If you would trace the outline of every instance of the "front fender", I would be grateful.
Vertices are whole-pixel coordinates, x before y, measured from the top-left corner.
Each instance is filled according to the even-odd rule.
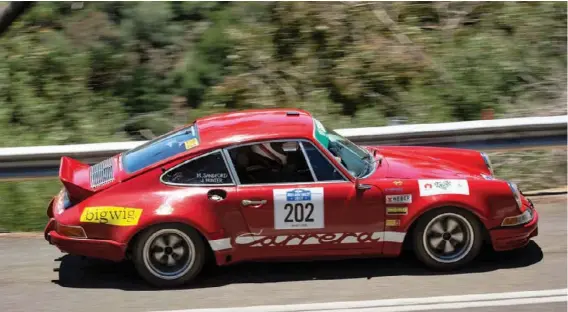
[[[410,213],[403,226],[404,231],[408,231],[415,222],[426,213],[435,209],[446,207],[454,207],[466,210],[475,215],[486,229],[491,229],[499,226],[505,217],[518,214],[518,210],[513,196],[506,182],[501,180],[468,180],[469,191],[469,195],[443,194],[432,196],[420,196],[419,191],[414,193],[417,200],[413,205],[413,213]]]

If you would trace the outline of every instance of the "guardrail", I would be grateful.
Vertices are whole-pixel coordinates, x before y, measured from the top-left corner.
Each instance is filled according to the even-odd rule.
[[[473,149],[486,151],[497,150],[526,149],[560,147],[566,147],[567,141],[567,135],[568,115],[560,116],[517,118],[430,124],[398,125],[394,126],[339,129],[335,131],[358,144],[369,145],[413,145],[451,147]],[[32,179],[57,176],[60,157],[69,156],[91,164],[116,154],[133,148],[142,144],[147,141],[130,141],[124,142],[47,146],[0,148],[0,180],[9,180]]]

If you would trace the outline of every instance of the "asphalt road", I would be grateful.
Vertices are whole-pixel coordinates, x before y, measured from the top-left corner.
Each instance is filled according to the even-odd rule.
[[[485,252],[468,270],[444,275],[433,274],[421,268],[412,255],[394,259],[368,259],[297,263],[244,264],[212,270],[205,275],[200,283],[190,288],[175,290],[155,290],[147,287],[138,277],[128,263],[118,265],[101,261],[83,259],[63,254],[39,237],[0,237],[0,311],[8,312],[17,311],[159,311],[180,309],[237,307],[259,305],[272,305],[437,296],[508,292],[567,288],[567,208],[565,195],[546,202],[536,199],[535,204],[541,215],[539,234],[530,245],[519,251],[503,253]],[[532,305],[474,308],[468,310],[477,312],[534,311],[567,311],[566,302]]]

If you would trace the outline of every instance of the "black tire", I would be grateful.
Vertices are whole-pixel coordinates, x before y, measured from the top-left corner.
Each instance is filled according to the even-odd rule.
[[[134,244],[132,259],[135,267],[140,276],[152,286],[160,288],[170,288],[182,286],[193,280],[202,270],[206,259],[206,251],[204,243],[198,232],[194,229],[188,226],[180,224],[159,224],[146,229],[137,239]],[[167,272],[161,271],[157,268],[167,266],[161,263],[153,256],[161,251],[158,250],[163,250],[165,254],[166,259],[179,257],[179,263],[183,265],[177,272],[172,272],[169,277]],[[187,258],[179,256],[175,251],[178,247],[174,248],[168,245],[173,241],[172,235],[177,237],[183,241],[180,246],[188,250]],[[163,242],[169,241],[167,247],[155,247],[154,243],[158,241],[161,236]],[[150,249],[153,245],[156,251],[152,252]],[[169,246],[171,250],[166,250]]]
[[[460,269],[471,262],[478,256],[483,245],[483,234],[480,223],[475,216],[465,210],[451,207],[447,207],[430,211],[420,217],[412,234],[412,243],[414,252],[416,256],[424,265],[430,269],[438,271],[448,271]],[[447,236],[448,223],[444,224],[440,223],[443,229],[443,234],[439,236],[442,240],[439,244],[435,244],[438,240],[438,232],[435,223],[439,222],[451,222],[449,217],[458,223],[459,229],[466,231],[456,238],[470,239],[466,242],[454,244],[458,240],[453,237],[460,232],[454,231],[454,235]],[[444,254],[443,251],[432,247],[434,245],[439,246],[443,249],[449,242],[452,246],[447,249],[454,248],[459,251],[452,255],[452,253]],[[427,230],[429,234],[423,236]]]

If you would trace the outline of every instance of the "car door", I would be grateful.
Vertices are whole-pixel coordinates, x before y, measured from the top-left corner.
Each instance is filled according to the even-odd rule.
[[[332,254],[340,254],[342,250],[353,250],[379,247],[380,239],[375,233],[381,225],[382,218],[381,210],[371,200],[381,196],[377,189],[372,190],[363,197],[355,188],[355,184],[334,167],[317,148],[307,141],[291,140],[256,143],[257,144],[282,143],[289,165],[294,167],[291,172],[270,176],[270,172],[260,173],[257,179],[247,178],[247,172],[242,166],[252,167],[258,164],[239,160],[243,153],[251,152],[251,145],[232,148],[227,151],[228,157],[233,163],[238,182],[236,198],[250,232],[237,234],[234,240],[237,247],[248,249],[256,257],[287,257],[305,253]]]
[[[219,149],[180,163],[166,171],[161,177],[161,181],[164,186],[162,193],[164,197],[162,207],[155,212],[159,214],[168,214],[175,210],[184,211],[189,221],[196,222],[200,225],[209,228],[215,228],[229,233],[246,231],[247,226],[236,203],[236,186],[227,166],[223,152]],[[215,249],[225,248],[228,246],[211,246]]]

